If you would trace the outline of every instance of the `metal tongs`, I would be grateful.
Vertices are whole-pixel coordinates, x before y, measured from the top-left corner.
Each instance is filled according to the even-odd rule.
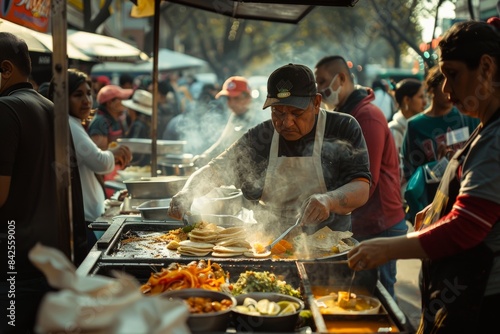
[[[267,246],[266,245],[266,250],[269,251],[281,240],[294,228],[300,224],[302,216],[300,215],[297,219],[295,223],[284,231],[281,235],[276,238],[272,243]]]

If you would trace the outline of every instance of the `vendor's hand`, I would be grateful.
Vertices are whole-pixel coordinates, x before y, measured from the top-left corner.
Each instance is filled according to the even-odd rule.
[[[189,211],[193,200],[193,196],[188,192],[182,189],[180,192],[173,196],[167,214],[171,217],[175,219],[181,220],[184,214]]]
[[[114,154],[115,161],[115,165],[121,165],[123,169],[124,168],[129,164],[132,158],[132,154],[130,150],[127,146],[120,145],[116,147],[109,150]]]
[[[378,238],[364,241],[359,244],[349,251],[347,255],[348,260],[348,264],[350,268],[357,271],[362,270],[372,269],[377,267],[391,260],[387,254],[387,250],[389,243],[387,242],[387,238]]]
[[[330,215],[330,210],[329,203],[330,199],[328,195],[324,194],[314,194],[305,201],[302,206],[302,218],[301,225],[316,225],[326,220]]]

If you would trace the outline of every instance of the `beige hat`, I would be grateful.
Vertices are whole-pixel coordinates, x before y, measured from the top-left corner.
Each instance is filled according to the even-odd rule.
[[[133,94],[132,99],[128,100],[122,100],[122,104],[126,107],[148,115],[152,115],[153,98],[151,93],[145,90],[137,89]]]

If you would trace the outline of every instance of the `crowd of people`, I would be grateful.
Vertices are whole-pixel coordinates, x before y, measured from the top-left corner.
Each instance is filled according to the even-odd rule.
[[[282,230],[299,220],[303,230],[310,233],[328,225],[333,230],[350,231],[360,243],[348,253],[348,264],[354,271],[366,270],[376,277],[395,300],[396,260],[412,258],[422,259],[422,317],[418,333],[449,333],[486,331],[494,326],[496,305],[500,298],[499,228],[496,224],[500,219],[500,180],[497,171],[500,166],[500,103],[498,82],[500,61],[500,19],[491,19],[487,23],[471,21],[455,24],[439,42],[439,64],[428,70],[425,81],[405,79],[396,84],[393,91],[381,80],[370,88],[357,85],[344,57],[338,54],[321,58],[312,69],[302,64],[282,65],[268,76],[265,105],[256,106],[246,77],[236,76],[228,77],[222,87],[195,84],[191,77],[188,85],[179,85],[179,79],[160,82],[158,89],[159,139],[186,140],[189,153],[196,154],[197,171],[190,176],[182,190],[171,199],[169,215],[180,220],[196,198],[220,186],[235,186],[241,190],[265,230],[278,225]],[[10,225],[15,226],[16,242],[16,304],[24,310],[14,331],[4,322],[0,328],[6,333],[32,329],[40,300],[50,288],[42,275],[28,260],[27,253],[38,242],[58,248],[57,233],[46,233],[47,229],[57,231],[55,213],[57,200],[52,98],[55,87],[53,81],[38,94],[28,80],[32,70],[28,50],[24,42],[12,34],[0,33],[0,213],[4,225],[0,235],[0,242],[6,255]],[[73,231],[76,251],[74,262],[78,265],[96,240],[87,226],[104,212],[105,192],[102,181],[132,163],[142,165],[150,164],[150,156],[133,154],[126,146],[114,144],[118,138],[150,138],[153,103],[151,80],[136,81],[125,75],[116,86],[105,77],[93,78],[77,69],[68,69],[69,121]],[[8,283],[0,281],[0,305],[5,310],[11,301],[7,297]],[[426,192],[418,201],[404,201],[413,196],[418,183]],[[408,225],[414,225],[415,232],[408,233]],[[437,177],[437,163],[443,168]]]

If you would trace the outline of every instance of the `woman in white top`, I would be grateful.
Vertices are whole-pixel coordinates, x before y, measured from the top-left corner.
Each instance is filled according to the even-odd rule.
[[[89,117],[92,106],[92,97],[91,82],[86,74],[76,69],[68,69],[69,119],[70,130],[73,140],[81,183],[84,209],[85,221],[92,222],[104,213],[104,206],[105,196],[103,188],[95,174],[104,174],[108,173],[114,169],[115,163],[125,166],[131,161],[131,153],[128,147],[124,146],[119,146],[116,148],[104,151],[97,147],[87,133],[82,124]],[[49,90],[49,96],[52,96],[53,88],[53,83]]]

